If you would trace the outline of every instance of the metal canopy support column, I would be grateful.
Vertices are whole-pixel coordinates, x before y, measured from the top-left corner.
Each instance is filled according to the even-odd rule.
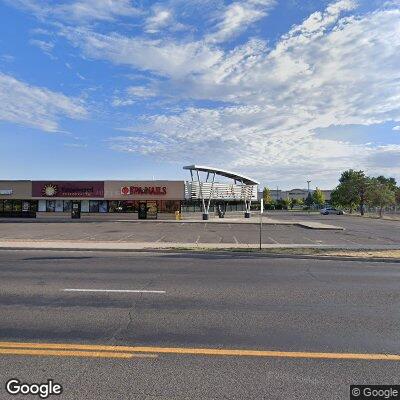
[[[197,169],[197,172],[196,170],[199,187],[200,193],[200,199],[202,203],[203,220],[207,220],[208,218],[208,210],[206,209],[205,200],[203,194],[203,186],[201,181],[200,180],[199,172]]]
[[[252,186],[247,186],[246,184],[245,189],[244,199],[245,205],[245,218],[250,218],[251,214],[250,212],[251,210],[252,189]],[[251,191],[249,197],[248,194],[248,190],[250,190]],[[243,185],[243,182],[242,183]]]

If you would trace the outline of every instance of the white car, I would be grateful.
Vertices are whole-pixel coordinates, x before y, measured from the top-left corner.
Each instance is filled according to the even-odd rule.
[[[327,207],[322,209],[321,208],[320,213],[323,215],[335,214],[336,215],[342,215],[344,214],[343,210],[340,210],[333,207]]]

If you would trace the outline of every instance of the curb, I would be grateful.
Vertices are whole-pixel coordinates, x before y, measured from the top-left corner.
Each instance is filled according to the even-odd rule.
[[[1,247],[0,251],[4,250],[11,251],[53,251],[96,252],[129,253],[159,253],[163,254],[168,253],[182,255],[190,254],[193,256],[201,256],[205,255],[220,256],[226,255],[230,257],[234,255],[238,257],[243,257],[295,259],[307,259],[331,261],[369,262],[389,263],[400,264],[400,258],[392,258],[394,259],[375,257],[370,258],[356,257],[334,256],[329,256],[305,254],[291,254],[257,252],[253,247],[248,249],[243,248],[237,249],[208,249],[200,248],[197,250],[190,248],[167,248],[163,249],[157,248],[133,249],[104,249],[82,248],[55,248],[21,247]]]

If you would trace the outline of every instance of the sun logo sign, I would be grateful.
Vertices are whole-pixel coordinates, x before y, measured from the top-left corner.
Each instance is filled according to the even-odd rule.
[[[58,189],[57,185],[51,184],[47,184],[43,187],[42,191],[43,195],[47,197],[51,197],[56,195],[58,191]]]

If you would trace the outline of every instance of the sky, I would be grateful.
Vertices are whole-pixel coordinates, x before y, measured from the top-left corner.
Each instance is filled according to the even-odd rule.
[[[73,180],[132,179],[189,179],[182,167],[188,164],[210,165],[242,173],[260,181],[262,185],[281,188],[306,187],[306,181],[311,180],[311,187],[334,188],[343,169],[363,169],[368,174],[393,176],[400,182],[400,0],[235,0],[165,0],[160,2],[143,0],[0,0],[0,179],[69,179]]]

